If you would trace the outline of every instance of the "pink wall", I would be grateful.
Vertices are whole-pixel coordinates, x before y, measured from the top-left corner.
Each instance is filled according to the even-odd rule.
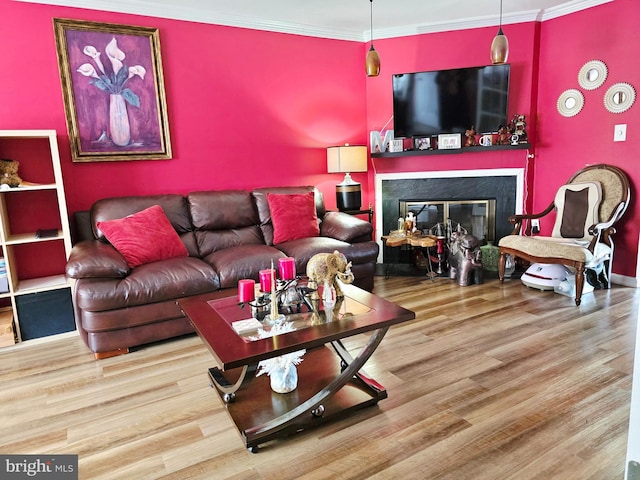
[[[391,75],[395,73],[489,64],[488,48],[497,28],[491,27],[375,41],[382,60],[382,74],[374,79],[364,77],[363,58],[369,45],[155,18],[0,0],[0,27],[3,33],[3,67],[0,79],[0,129],[54,128],[58,131],[69,212],[86,209],[97,199],[105,196],[297,184],[317,184],[324,193],[329,207],[335,207],[334,187],[341,177],[326,173],[326,145],[367,143],[369,130],[379,130],[392,116]],[[376,160],[372,166],[379,172],[521,167],[527,167],[528,189],[527,210],[538,210],[548,203],[552,194],[572,173],[587,163],[611,163],[622,167],[632,179],[632,193],[640,181],[636,158],[639,141],[630,120],[640,107],[636,105],[627,113],[612,115],[602,107],[602,94],[613,82],[624,81],[640,87],[639,43],[631,40],[636,28],[633,22],[640,16],[640,3],[633,0],[616,1],[539,24],[534,22],[504,26],[510,43],[512,74],[509,114],[525,113],[530,140],[534,142],[535,160],[527,162],[526,150]],[[57,17],[159,27],[174,159],[166,161],[143,161],[75,164],[71,163],[51,18]],[[567,88],[577,88],[577,71],[590,59],[602,59],[609,67],[610,75],[603,87],[585,94],[586,106],[578,116],[567,120],[556,112],[557,96]],[[615,273],[635,277],[639,211],[633,204],[618,228]],[[367,174],[353,174],[365,190],[362,204],[373,203],[373,169]],[[613,124],[628,123],[628,142],[613,144]],[[551,226],[542,223],[543,233]]]
[[[543,23],[540,46],[540,80],[538,98],[538,141],[536,146],[534,200],[536,211],[548,206],[558,186],[576,171],[588,164],[603,163],[615,165],[623,169],[631,179],[632,204],[617,227],[614,273],[635,277],[636,273],[640,212],[636,206],[635,198],[640,184],[640,167],[637,159],[640,148],[640,136],[633,121],[639,117],[640,105],[638,100],[627,113],[613,114],[604,109],[603,97],[608,87],[619,82],[629,82],[636,90],[640,88],[640,43],[635,38],[640,12],[640,3],[635,0],[616,0],[616,1]],[[603,86],[591,91],[583,90],[577,82],[577,74],[584,63],[593,59],[602,60],[608,67],[608,76]],[[578,88],[585,96],[585,106],[576,117],[565,118],[557,112],[556,105],[559,95],[568,88]],[[627,142],[613,142],[614,124],[628,124]],[[551,223],[542,224],[543,233],[551,229]]]
[[[376,41],[375,45],[381,56],[382,69],[381,76],[367,80],[368,130],[379,130],[393,116],[391,75],[399,73],[455,68],[490,64],[489,48],[497,29],[492,27],[421,35]],[[511,67],[509,119],[516,113],[526,114],[528,118],[535,109],[535,97],[537,42],[539,25],[535,23],[508,25],[505,30],[510,42],[509,62]],[[527,150],[506,151],[502,150],[451,155],[438,155],[385,159],[373,159],[376,172],[401,172],[445,170],[508,168],[525,168],[527,164]],[[526,128],[531,143],[535,140],[536,131],[535,124]],[[369,179],[369,190],[373,196],[373,173]],[[459,46],[483,46],[487,48],[456,48]],[[393,121],[387,128],[393,128]]]
[[[97,198],[118,195],[176,192],[181,193],[201,189],[228,189],[278,185],[315,184],[324,192],[329,207],[335,207],[334,186],[342,177],[326,173],[326,146],[346,143],[364,144],[367,138],[366,127],[365,78],[362,65],[363,47],[359,42],[337,41],[180,21],[0,0],[0,29],[3,33],[3,71],[0,80],[0,129],[55,129],[58,133],[69,213],[88,208]],[[159,30],[174,159],[165,161],[71,163],[52,21],[54,17],[155,27]],[[355,180],[366,181],[366,174],[354,174]]]
[[[634,134],[632,118],[637,118],[640,100],[627,112],[615,115],[606,111],[603,105],[603,95],[610,84],[625,81],[640,89],[640,63],[635,60],[640,54],[640,43],[632,39],[640,13],[640,2],[633,0],[618,0],[607,4],[545,22],[508,25],[503,28],[510,44],[511,80],[509,114],[522,113],[527,116],[527,129],[536,158],[528,162],[526,150],[471,153],[456,155],[374,159],[377,172],[394,172],[517,167],[527,167],[528,189],[526,211],[540,211],[551,202],[557,188],[577,170],[590,163],[609,163],[620,167],[630,176],[633,197],[640,181],[640,171],[636,158],[640,149],[640,135]],[[368,130],[379,130],[392,115],[391,75],[395,73],[463,67],[489,63],[489,48],[496,28],[481,28],[461,31],[430,34],[376,41],[375,45],[381,56],[382,75],[367,81]],[[586,101],[584,110],[574,118],[561,117],[556,108],[557,97],[567,88],[579,88],[576,75],[583,64],[591,59],[600,59],[609,66],[609,76],[604,85],[595,91],[584,92]],[[635,278],[636,272],[640,213],[633,203],[617,227],[614,273]],[[626,143],[613,142],[613,125],[627,122],[629,130]],[[552,227],[551,220],[542,223],[542,233],[549,233]],[[373,191],[373,174],[369,175],[369,188]],[[470,48],[457,48],[463,44]]]

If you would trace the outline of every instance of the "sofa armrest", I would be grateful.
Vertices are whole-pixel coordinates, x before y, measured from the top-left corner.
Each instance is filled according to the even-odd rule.
[[[370,241],[372,237],[373,229],[372,225],[368,222],[364,220],[342,212],[327,212],[323,218],[320,227],[320,236],[330,237],[339,240],[350,243],[355,243],[363,241]]]
[[[124,278],[129,274],[130,270],[124,257],[111,245],[97,240],[85,240],[78,243],[73,247],[68,261],[66,265],[66,272],[67,276],[75,279],[88,278]]]

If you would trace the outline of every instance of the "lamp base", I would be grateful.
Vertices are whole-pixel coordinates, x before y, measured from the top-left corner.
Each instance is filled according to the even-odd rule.
[[[340,184],[336,186],[336,196],[337,206],[340,211],[359,210],[361,209],[361,184],[357,183],[350,184]]]

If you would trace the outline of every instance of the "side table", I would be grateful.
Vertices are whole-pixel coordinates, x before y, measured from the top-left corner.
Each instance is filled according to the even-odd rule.
[[[420,234],[416,235],[385,235],[381,237],[382,240],[387,247],[400,247],[404,245],[409,245],[410,247],[425,248],[436,246],[436,237],[431,235],[423,235]],[[427,274],[432,280],[436,275],[433,270],[429,254],[427,253],[426,257],[427,259],[427,267],[428,271]],[[389,277],[389,269],[387,269],[384,276]]]
[[[364,215],[368,215],[368,219],[369,223],[372,223],[373,216],[374,212],[372,207],[368,209],[354,210],[341,210],[342,213],[346,213],[350,215],[360,215],[360,214]]]

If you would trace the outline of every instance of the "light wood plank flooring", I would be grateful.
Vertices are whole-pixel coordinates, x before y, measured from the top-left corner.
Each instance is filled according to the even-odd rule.
[[[424,277],[377,277],[374,292],[416,312],[417,320],[391,328],[365,369],[388,389],[389,398],[347,419],[264,446],[257,455],[246,451],[221,402],[209,388],[206,372],[214,361],[196,335],[148,347],[124,356],[96,361],[77,337],[58,339],[47,343],[0,350],[0,454],[78,454],[81,479],[392,479],[504,480],[513,479],[612,480],[624,477],[634,340],[640,294],[637,290],[618,286],[584,296],[579,309],[569,297],[525,288],[517,279],[501,285],[492,279],[479,286],[462,287],[443,277],[432,282]],[[360,347],[366,339],[359,335],[345,342],[350,349]]]

